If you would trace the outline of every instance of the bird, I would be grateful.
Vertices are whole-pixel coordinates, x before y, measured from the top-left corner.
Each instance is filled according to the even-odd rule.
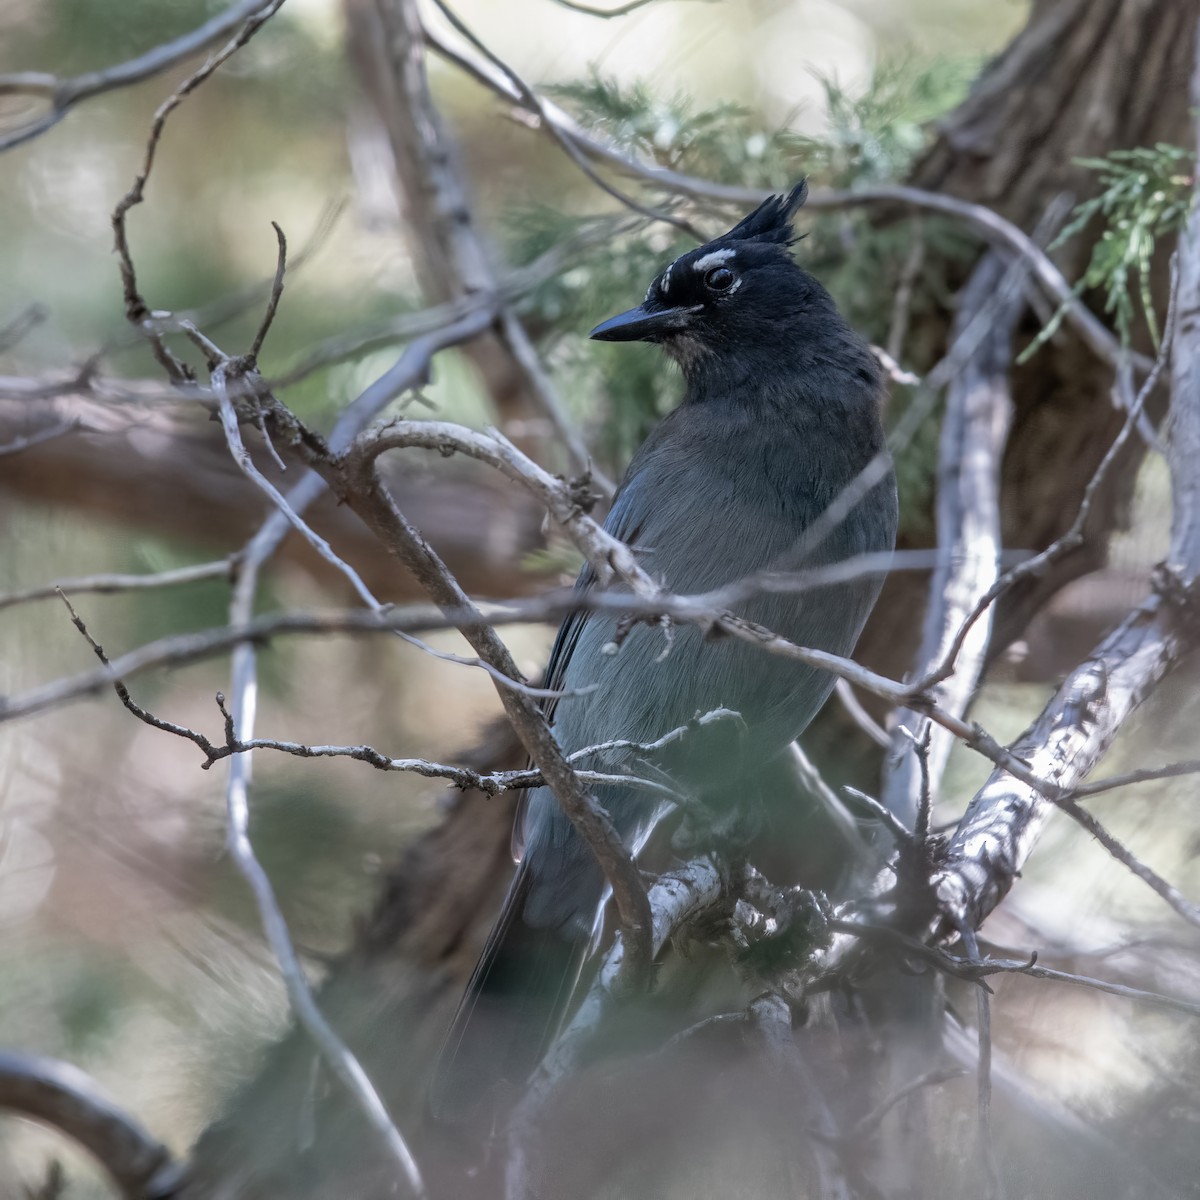
[[[894,549],[899,505],[881,420],[885,379],[870,347],[842,316],[829,292],[794,260],[792,220],[808,194],[803,180],[785,194],[772,195],[724,234],[679,256],[654,278],[641,304],[594,327],[589,337],[602,342],[653,342],[681,368],[683,397],[634,453],[603,527],[632,548],[640,565],[670,593],[699,594],[766,572],[784,574]],[[610,742],[645,744],[691,722],[689,733],[655,755],[615,749],[579,764],[611,775],[626,769],[719,808],[736,802],[741,776],[785,751],[819,711],[836,682],[831,674],[730,638],[708,638],[695,624],[664,631],[650,623],[619,627],[617,615],[579,610],[563,619],[550,654],[545,687],[561,697],[545,707],[556,739],[567,755]],[[563,813],[549,787],[528,792],[514,831],[517,870],[442,1047],[426,1099],[434,1121],[463,1121],[501,1082],[521,1088],[557,1035],[605,938],[610,888],[591,850]],[[818,590],[765,589],[751,594],[732,611],[800,645],[850,655],[881,589],[881,574],[865,574]],[[637,856],[678,805],[651,788],[607,783],[591,789],[632,855]],[[855,503],[821,535],[820,515],[859,486]],[[738,717],[697,727],[695,717],[722,709]],[[585,565],[575,586],[584,592],[598,584],[593,567]]]

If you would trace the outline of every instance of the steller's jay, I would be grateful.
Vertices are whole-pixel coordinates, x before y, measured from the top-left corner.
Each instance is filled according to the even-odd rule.
[[[819,542],[804,533],[886,446],[880,421],[882,374],[868,346],[845,322],[827,291],[793,261],[791,220],[808,190],[803,181],[784,197],[771,197],[724,235],[679,257],[653,281],[642,304],[601,324],[590,335],[599,341],[654,341],[680,365],[687,386],[682,400],[635,453],[604,526],[633,547],[643,568],[675,593],[700,593],[768,569],[785,573],[894,548],[898,502],[890,470]],[[740,713],[740,721],[714,722],[651,755],[614,750],[578,764],[591,770],[647,776],[718,807],[737,804],[740,780],[788,746],[807,726],[832,690],[832,676],[732,639],[706,640],[697,626],[679,627],[668,640],[656,626],[636,625],[612,652],[617,617],[581,611],[565,618],[552,649],[546,686],[565,693],[550,713],[557,739],[566,753],[620,739],[645,744],[719,706]],[[454,1019],[428,1097],[431,1116],[452,1121],[465,1117],[501,1078],[522,1085],[553,1039],[575,995],[583,965],[599,945],[609,893],[601,869],[546,787],[531,792],[513,838],[521,858],[500,915]],[[761,592],[735,607],[738,613],[801,645],[846,655],[852,651],[882,584],[877,573],[815,590]],[[650,789],[606,783],[593,790],[632,853],[638,854],[673,805]],[[585,566],[576,586],[592,587],[595,573]]]

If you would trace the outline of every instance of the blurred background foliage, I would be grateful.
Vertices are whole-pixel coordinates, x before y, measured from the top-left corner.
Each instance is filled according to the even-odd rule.
[[[184,1150],[286,1022],[285,1006],[245,891],[223,854],[222,768],[201,772],[194,748],[140,725],[109,695],[0,731],[0,1044],[60,1055],[90,1070],[176,1149]],[[985,57],[1002,47],[1027,14],[1018,0],[663,0],[619,21],[602,22],[540,0],[460,0],[459,12],[492,47],[583,121],[660,164],[727,182],[782,188],[802,174],[814,183],[848,188],[899,179],[925,143],[927,124],[961,98]],[[132,246],[150,306],[201,312],[264,287],[274,267],[273,219],[285,229],[298,258],[261,361],[268,377],[287,373],[327,339],[374,331],[374,347],[291,383],[285,400],[320,426],[394,359],[387,322],[424,306],[387,165],[346,53],[338,0],[289,0],[270,27],[182,106],[169,123],[145,204],[130,215]],[[564,269],[528,294],[522,309],[598,460],[613,473],[678,394],[678,380],[651,348],[594,346],[579,337],[594,322],[637,301],[660,266],[689,244],[619,213],[550,143],[508,119],[477,85],[434,61],[433,88],[450,119],[499,260],[514,268],[567,241],[575,246]],[[123,317],[108,215],[137,172],[152,112],[187,69],[83,104],[50,133],[0,157],[0,326],[33,301],[50,316],[0,362],[13,375],[71,368],[102,349],[107,370],[156,378],[150,355],[132,340]],[[302,762],[258,756],[252,833],[314,974],[347,944],[383,870],[439,812],[439,788],[347,761]],[[332,640],[276,644],[263,652],[260,724],[264,736],[376,745],[389,753],[454,760],[498,710],[486,677],[400,647]],[[852,212],[801,217],[799,254],[871,340],[888,345],[896,289],[909,276],[912,320],[945,292],[945,275],[924,266],[966,252],[960,231],[933,218],[874,227]],[[0,70],[84,71],[118,62],[195,26],[223,5],[201,0],[0,0]],[[90,571],[152,571],[209,557],[211,551],[56,508],[13,502],[0,489],[0,592]],[[167,632],[223,623],[227,588],[215,583],[125,598],[85,597],[78,607],[112,654]],[[9,692],[88,666],[92,657],[55,602],[0,612],[0,687]],[[1146,898],[1070,828],[1058,826],[1020,891],[1070,890],[1074,915],[1146,909]],[[157,713],[217,734],[225,666],[211,662],[138,680],[134,695]],[[1186,688],[1159,703],[1126,739],[1140,758],[1183,756],[1200,714]],[[470,364],[444,355],[426,395],[440,415],[481,425],[491,414]],[[984,695],[980,716],[1001,736],[1015,734],[1044,700],[1050,684],[1022,682],[1015,664]],[[906,521],[927,522],[937,429],[928,419],[899,462]],[[0,1164],[34,1180],[58,1141],[0,1123]],[[1157,818],[1170,784],[1096,806],[1121,834]],[[1163,528],[1165,479],[1146,475],[1128,574],[1142,571],[1149,532]],[[263,590],[259,605],[318,605],[329,600],[300,569],[278,569]],[[258,301],[202,325],[228,350],[246,347],[260,318]],[[1193,841],[1163,844],[1154,865],[1185,887],[1197,884]],[[1034,1071],[1062,1093],[1087,1091],[1078,1063],[1063,1054],[1041,1057]],[[958,753],[947,781],[948,815],[981,778],[982,761]],[[521,668],[536,674],[550,631],[512,631]],[[1094,1064],[1089,1104],[1108,1105],[1119,1070]],[[95,1176],[67,1150],[75,1197],[104,1194]],[[0,123],[21,118],[20,104],[0,97]],[[887,420],[897,421],[911,398],[896,388]],[[918,346],[905,348],[904,367],[927,368]],[[704,213],[705,229],[725,229],[729,213]]]

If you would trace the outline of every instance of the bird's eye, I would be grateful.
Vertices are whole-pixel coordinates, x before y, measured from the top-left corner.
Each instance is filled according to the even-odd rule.
[[[734,281],[734,273],[726,267],[717,267],[708,271],[704,276],[704,283],[710,290],[718,292],[727,291],[732,285]]]

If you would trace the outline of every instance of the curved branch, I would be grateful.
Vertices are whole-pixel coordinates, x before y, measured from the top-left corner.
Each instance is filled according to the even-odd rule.
[[[183,1167],[173,1161],[168,1150],[121,1109],[115,1100],[102,1090],[92,1078],[73,1065],[47,1057],[0,1051],[0,1107],[49,1125],[79,1143],[99,1161],[128,1200],[165,1200],[176,1193],[184,1179]]]
[[[61,121],[76,104],[101,94],[136,84],[169,69],[227,34],[264,7],[263,0],[239,0],[224,11],[185,35],[156,47],[126,62],[107,68],[64,79],[44,72],[21,72],[0,76],[0,95],[27,95],[43,97],[50,101],[50,109],[39,118],[9,133],[0,135],[0,152],[12,148],[44,133]]]
[[[1125,360],[1120,343],[1083,303],[1052,260],[1020,228],[986,206],[906,185],[883,185],[851,190],[813,189],[804,204],[808,210],[843,210],[856,207],[897,206],[937,213],[963,222],[991,246],[1027,259],[1033,279],[1065,312],[1065,320],[1096,355],[1116,368]],[[428,44],[441,56],[528,114],[528,123],[544,129],[558,140],[566,137],[577,149],[649,184],[698,199],[725,204],[759,204],[770,193],[764,189],[722,184],[643,161],[584,129],[568,113],[538,95],[535,105],[493,64],[444,41],[432,31],[427,31]],[[1132,361],[1144,371],[1149,370],[1150,360],[1135,354]]]

